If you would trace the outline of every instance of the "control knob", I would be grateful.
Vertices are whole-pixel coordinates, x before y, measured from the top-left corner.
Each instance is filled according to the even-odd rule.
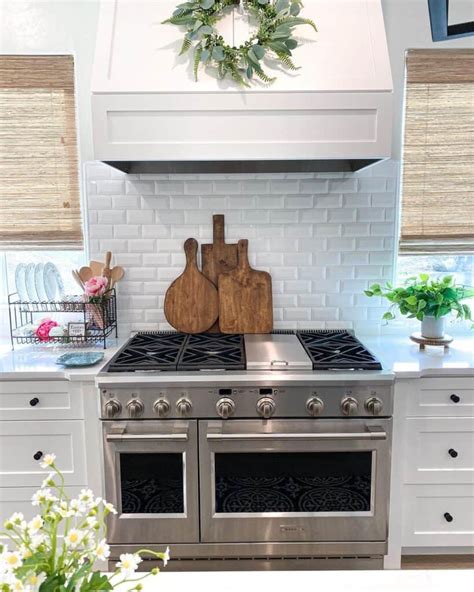
[[[219,416],[224,419],[227,419],[232,416],[235,412],[235,403],[232,399],[224,397],[224,398],[219,399],[216,405],[216,410]]]
[[[341,410],[343,414],[348,416],[355,415],[357,412],[358,408],[358,404],[357,400],[352,397],[348,396],[341,401]]]
[[[105,412],[105,416],[109,419],[111,419],[115,417],[121,413],[122,407],[119,401],[115,399],[111,399],[106,402],[104,406]]]
[[[143,414],[144,410],[144,406],[143,402],[138,399],[132,399],[127,403],[127,407],[128,413],[130,418],[134,419],[139,417]]]
[[[383,404],[381,400],[379,398],[375,397],[370,397],[365,401],[365,405],[366,411],[372,415],[376,416],[381,414],[383,408]]]
[[[324,408],[324,404],[322,400],[318,397],[311,397],[306,403],[306,407],[308,414],[314,417],[319,415],[323,412]]]
[[[266,397],[264,397],[258,400],[256,408],[259,415],[265,419],[269,419],[274,414],[276,406],[273,399]]]
[[[171,408],[170,404],[166,399],[162,398],[156,400],[153,406],[154,412],[159,416],[157,417],[163,418],[167,416],[170,412]]]
[[[191,412],[192,408],[192,404],[189,400],[185,398],[182,398],[178,400],[176,404],[176,408],[177,412],[180,417],[185,417]]]

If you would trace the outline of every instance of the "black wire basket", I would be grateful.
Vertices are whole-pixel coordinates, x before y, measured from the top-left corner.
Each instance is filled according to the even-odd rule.
[[[58,301],[22,301],[17,293],[13,293],[8,296],[10,329],[12,348],[16,345],[37,344],[44,346],[86,347],[92,345],[102,345],[105,350],[107,346],[107,337],[118,337],[117,324],[116,294],[114,288],[105,294],[99,303],[93,303],[85,301],[83,296],[70,296]],[[49,313],[74,313],[74,318],[71,322],[83,325],[84,333],[80,335],[74,335],[52,336],[43,341],[35,334],[27,334],[25,330],[41,316],[45,316]]]

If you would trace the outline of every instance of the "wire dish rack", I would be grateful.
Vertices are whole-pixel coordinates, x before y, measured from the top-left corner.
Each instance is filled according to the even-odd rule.
[[[116,298],[115,288],[106,293],[101,303],[91,303],[84,301],[84,296],[69,296],[57,301],[22,301],[17,293],[13,293],[8,296],[10,329],[12,348],[16,345],[35,344],[71,347],[84,347],[94,345],[102,345],[105,350],[107,346],[107,338],[112,336],[116,338],[118,336]],[[65,325],[68,321],[68,315],[71,313],[70,323],[84,323],[85,335],[78,335],[51,336],[45,341],[40,340],[38,336],[27,333],[28,328],[43,316],[47,316],[52,313],[61,314]]]

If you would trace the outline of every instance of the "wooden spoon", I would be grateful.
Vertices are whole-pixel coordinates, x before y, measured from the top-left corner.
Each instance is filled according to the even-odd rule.
[[[78,273],[83,283],[85,283],[89,280],[94,276],[93,272],[91,268],[87,266],[82,266],[84,267],[81,267]]]
[[[110,284],[109,289],[112,289],[118,281],[120,281],[123,277],[125,273],[125,270],[120,266],[114,266],[111,271],[110,274]]]
[[[102,272],[104,267],[104,263],[103,262],[95,261],[90,261],[88,266],[92,269],[93,275],[94,276],[102,276]]]
[[[73,269],[72,272],[73,277],[82,290],[84,290],[84,284],[80,276],[79,275],[78,271]]]
[[[109,250],[106,254],[105,259],[105,263],[104,267],[102,271],[102,276],[106,278],[108,280],[108,284],[107,286],[109,290],[110,288],[110,279],[111,271],[110,266],[112,255],[112,254]]]

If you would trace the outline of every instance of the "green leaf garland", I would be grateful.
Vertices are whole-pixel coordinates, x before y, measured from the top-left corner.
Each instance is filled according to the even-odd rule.
[[[196,82],[200,65],[216,68],[220,78],[229,77],[240,85],[248,87],[255,76],[264,83],[270,84],[276,79],[267,74],[262,67],[262,63],[267,54],[278,61],[289,70],[297,69],[291,58],[293,51],[299,43],[293,37],[293,28],[300,25],[309,25],[317,32],[316,25],[312,20],[299,16],[303,3],[299,0],[242,0],[243,7],[258,19],[258,31],[240,47],[227,45],[222,36],[218,35],[214,26],[222,16],[223,9],[240,4],[239,0],[193,0],[178,5],[170,18],[163,22],[184,27],[186,31],[179,55],[193,50],[193,69]]]

